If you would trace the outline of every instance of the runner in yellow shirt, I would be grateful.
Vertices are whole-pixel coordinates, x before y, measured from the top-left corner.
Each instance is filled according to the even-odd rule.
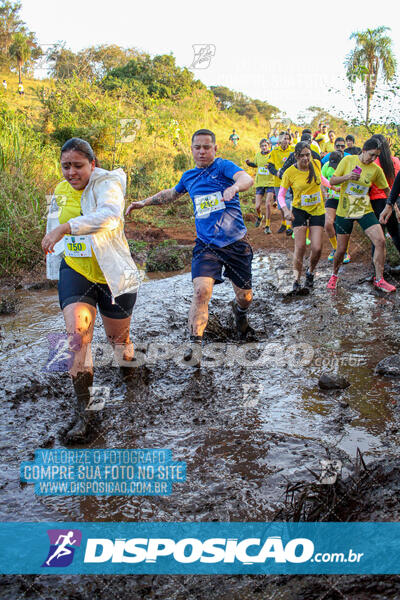
[[[370,203],[369,190],[372,184],[383,190],[388,197],[390,190],[383,171],[374,161],[379,156],[380,150],[380,142],[375,138],[371,138],[364,143],[361,155],[353,155],[344,157],[340,162],[335,172],[330,179],[331,184],[336,186],[340,185],[340,195],[335,222],[337,237],[337,249],[334,256],[333,273],[327,285],[328,289],[335,290],[337,285],[339,267],[342,263],[353,227],[354,221],[357,221],[375,247],[373,259],[375,270],[374,286],[385,292],[394,292],[396,288],[384,280],[383,275],[385,257],[386,253],[385,238],[380,223],[385,224],[391,215],[391,207],[386,207],[380,217],[379,222]]]
[[[321,131],[317,132],[314,138],[314,141],[321,147],[322,144],[327,142],[329,141],[327,125],[323,124],[325,125],[322,125]]]
[[[266,218],[266,225],[264,231],[267,234],[271,234],[270,224],[271,216],[271,203],[274,198],[274,189],[273,185],[274,181],[274,176],[269,172],[268,163],[270,152],[270,144],[264,137],[260,142],[260,151],[256,153],[254,161],[246,160],[246,164],[249,166],[257,169],[257,173],[255,181],[256,189],[256,196],[255,200],[257,216],[255,227],[259,227],[263,219],[261,208],[263,198],[265,194]]]
[[[293,146],[290,145],[290,135],[282,131],[279,136],[279,145],[271,151],[269,158],[268,165],[269,170],[274,176],[274,181],[275,197],[278,196],[281,180],[280,170],[293,150]],[[286,235],[290,236],[293,232],[290,221],[288,222],[285,220],[283,211],[281,208],[282,222],[278,233],[282,233],[286,231]],[[287,190],[286,199],[286,205],[290,211],[292,196],[290,190]]]
[[[293,260],[293,268],[295,280],[293,286],[293,291],[298,292],[301,287],[300,282],[303,266],[303,262],[306,246],[306,238],[307,226],[310,230],[311,248],[310,266],[306,273],[305,288],[312,288],[314,283],[314,272],[320,258],[322,249],[322,242],[325,214],[325,210],[321,187],[321,183],[325,186],[330,187],[329,183],[321,174],[321,166],[319,161],[313,159],[309,142],[303,141],[296,145],[295,150],[296,163],[285,171],[279,193],[278,200],[287,221],[293,221],[295,240],[295,246]],[[293,191],[292,211],[288,209],[285,203],[285,193],[290,187]]]
[[[327,154],[334,151],[335,132],[331,129],[328,133],[328,141],[324,141],[320,144],[321,154],[321,158]]]

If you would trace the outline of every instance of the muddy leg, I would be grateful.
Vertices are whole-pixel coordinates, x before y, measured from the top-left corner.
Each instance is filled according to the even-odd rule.
[[[189,328],[189,332],[191,336],[203,336],[208,320],[208,305],[211,298],[215,279],[208,277],[196,277],[193,281],[194,290],[191,307],[190,307],[188,324]]]
[[[118,363],[121,364],[125,361],[134,361],[134,347],[132,342],[130,339],[130,330],[131,316],[123,319],[115,319],[102,315],[102,319],[107,337],[114,350],[116,358]]]
[[[69,348],[74,352],[74,360],[70,372],[76,396],[76,415],[77,419],[75,425],[67,434],[67,441],[72,442],[84,439],[87,434],[90,415],[90,411],[86,411],[90,396],[89,388],[93,385],[93,367],[91,351],[91,344],[93,333],[96,311],[95,307],[83,302],[68,304],[63,311],[69,342]]]

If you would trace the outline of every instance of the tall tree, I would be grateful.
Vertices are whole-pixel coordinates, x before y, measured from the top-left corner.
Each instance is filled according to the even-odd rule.
[[[7,0],[0,0],[0,64],[8,64],[10,59],[9,54],[9,49],[13,40],[13,36],[16,32],[25,30],[23,23],[19,17],[19,12],[21,8],[21,2],[11,2]]]
[[[396,69],[396,61],[392,49],[392,39],[384,33],[391,30],[389,27],[381,26],[374,29],[368,29],[364,31],[351,33],[350,39],[355,39],[356,46],[347,57],[345,62],[346,68],[346,75],[350,82],[353,83],[358,80],[362,81],[365,85],[366,103],[366,114],[365,123],[367,127],[370,120],[370,114],[371,102],[376,89],[379,74],[381,74],[386,83],[390,81],[395,77]]]
[[[21,76],[22,69],[26,63],[32,59],[37,59],[41,54],[41,49],[36,42],[33,34],[27,34],[22,32],[18,32],[13,35],[12,42],[9,48],[9,56],[16,60],[19,76],[19,84],[22,81]]]

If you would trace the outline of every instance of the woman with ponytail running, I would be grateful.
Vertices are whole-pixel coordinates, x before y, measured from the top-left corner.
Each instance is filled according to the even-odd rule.
[[[298,292],[301,287],[300,282],[303,266],[303,262],[306,246],[306,238],[307,226],[310,230],[311,248],[310,265],[306,272],[305,286],[312,289],[314,282],[314,272],[321,255],[325,215],[325,209],[321,187],[321,183],[326,187],[331,188],[329,181],[321,175],[321,167],[320,162],[312,158],[310,143],[306,141],[300,141],[295,148],[295,155],[296,163],[287,169],[283,176],[278,198],[280,206],[284,213],[285,219],[293,222],[295,245],[293,262],[294,278],[293,291]],[[293,191],[293,199],[291,212],[285,205],[285,194],[290,187]]]

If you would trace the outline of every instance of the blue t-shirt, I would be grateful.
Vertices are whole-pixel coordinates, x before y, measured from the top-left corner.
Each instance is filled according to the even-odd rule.
[[[326,154],[321,160],[323,166],[328,160],[329,162],[330,154],[332,153],[330,153]],[[349,154],[350,153],[344,152],[344,156],[348,156]]]
[[[273,149],[278,145],[279,141],[279,137],[277,136],[271,136],[269,139],[269,140],[271,144],[271,148]]]
[[[222,196],[225,189],[234,184],[233,175],[243,170],[231,161],[220,158],[216,158],[212,164],[204,168],[196,167],[184,173],[175,188],[179,194],[188,192],[192,200],[194,209],[197,237],[205,243],[214,245],[218,247],[224,247],[242,238],[247,232],[241,211],[239,197],[237,193],[231,200],[225,203]]]

